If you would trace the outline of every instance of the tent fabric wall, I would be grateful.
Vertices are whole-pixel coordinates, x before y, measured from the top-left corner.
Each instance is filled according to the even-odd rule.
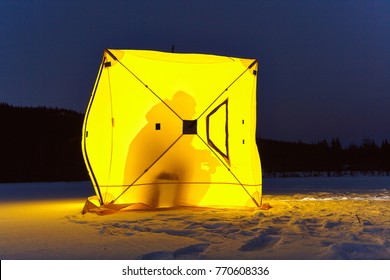
[[[256,98],[257,60],[212,55],[169,53],[153,51],[106,49],[104,54],[86,114],[83,127],[82,148],[85,161],[100,205],[141,205],[152,208],[181,206],[234,207],[243,206],[258,207],[261,203],[261,189],[262,185],[260,160],[255,140],[256,120]]]

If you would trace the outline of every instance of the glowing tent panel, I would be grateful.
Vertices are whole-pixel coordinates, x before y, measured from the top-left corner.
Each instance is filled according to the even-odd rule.
[[[97,197],[92,201],[98,201],[101,206],[108,207],[118,205],[140,205],[151,208],[186,206],[233,207],[240,206],[258,207],[261,203],[261,172],[260,161],[255,140],[256,120],[256,85],[257,63],[256,59],[243,59],[211,55],[166,53],[153,51],[119,50],[106,50],[101,65],[84,121],[82,144],[83,154]]]

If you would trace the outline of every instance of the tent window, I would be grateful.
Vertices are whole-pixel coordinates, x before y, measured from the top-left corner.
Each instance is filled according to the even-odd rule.
[[[208,144],[224,158],[229,165],[230,163],[229,153],[228,136],[228,99],[227,99],[219,105],[212,111],[207,115],[206,122],[207,136]]]
[[[161,130],[161,124],[160,123],[156,123],[155,126],[155,130]]]
[[[183,134],[197,134],[197,120],[183,120]]]

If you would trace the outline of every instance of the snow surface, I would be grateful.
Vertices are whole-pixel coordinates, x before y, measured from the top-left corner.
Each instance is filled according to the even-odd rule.
[[[295,193],[291,194],[291,188],[281,188],[273,193],[268,189],[273,185],[280,185],[280,178],[273,181],[265,181],[263,203],[268,203],[273,207],[267,210],[251,209],[184,209],[153,211],[132,211],[100,216],[93,213],[81,214],[86,197],[83,192],[92,192],[89,182],[17,184],[10,188],[9,184],[0,186],[3,193],[7,192],[0,203],[0,259],[199,259],[390,259],[390,204],[389,177],[373,180],[367,186],[358,186],[358,190],[348,187],[342,179],[340,185],[344,184],[344,188],[326,190],[317,187],[316,179],[305,178],[305,181],[286,179],[290,185],[299,186],[302,182],[310,189],[300,192],[297,186]],[[20,193],[27,188],[42,190],[32,197]],[[65,195],[54,188],[71,190]],[[53,191],[40,192],[51,187]],[[373,182],[379,180],[380,184]]]

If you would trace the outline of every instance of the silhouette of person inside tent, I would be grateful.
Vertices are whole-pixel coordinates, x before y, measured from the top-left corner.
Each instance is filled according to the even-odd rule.
[[[146,115],[147,123],[136,136],[129,147],[124,173],[124,185],[127,189],[123,195],[135,203],[140,203],[152,208],[182,206],[193,206],[198,205],[208,188],[211,178],[211,174],[215,173],[217,166],[221,165],[219,161],[196,134],[183,134],[183,120],[192,120],[195,115],[196,102],[188,93],[178,91],[170,100],[166,100],[152,107]]]

